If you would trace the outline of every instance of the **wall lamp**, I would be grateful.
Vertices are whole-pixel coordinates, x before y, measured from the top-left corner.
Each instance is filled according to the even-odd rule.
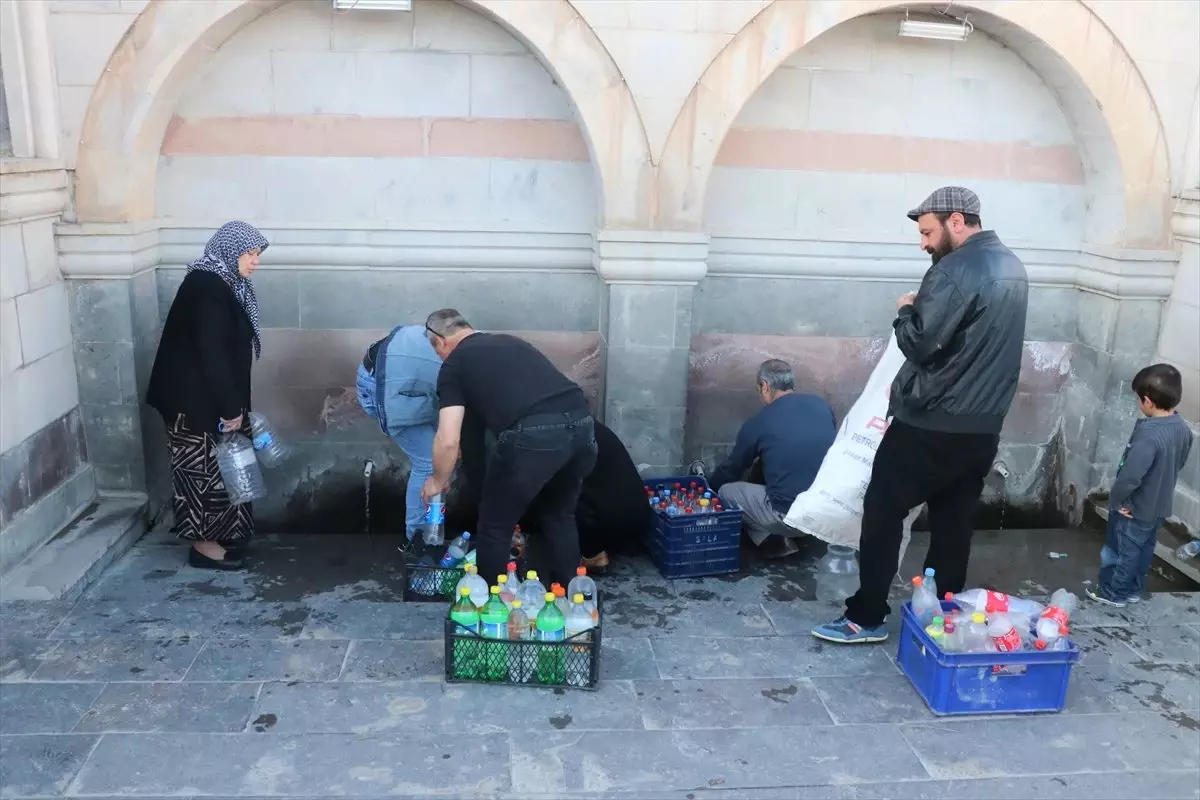
[[[412,0],[332,0],[333,8],[337,11],[362,10],[393,11],[412,11]]]
[[[966,19],[959,20],[953,17],[948,17],[948,21],[938,21],[914,19],[909,18],[906,13],[905,18],[900,21],[898,35],[902,37],[954,41],[964,41],[974,29],[973,25]]]

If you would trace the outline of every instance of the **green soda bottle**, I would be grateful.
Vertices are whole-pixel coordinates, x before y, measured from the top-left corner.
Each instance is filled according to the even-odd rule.
[[[457,624],[453,646],[453,677],[463,680],[475,680],[480,677],[482,656],[481,642],[476,639],[480,631],[480,612],[471,601],[469,588],[463,587],[460,591],[460,596],[452,608],[450,614],[451,620]]]
[[[503,682],[508,676],[507,644],[503,643],[507,640],[509,610],[500,596],[500,585],[490,586],[490,595],[481,612],[482,628],[482,635],[485,639],[498,641],[489,641],[484,644],[484,657],[483,676],[486,681]]]
[[[537,647],[538,651],[535,673],[537,681],[544,684],[561,685],[566,683],[565,658],[564,646],[552,646]],[[565,638],[565,618],[555,603],[554,593],[545,594],[545,605],[538,614],[535,625],[537,640],[543,642],[562,642]]]

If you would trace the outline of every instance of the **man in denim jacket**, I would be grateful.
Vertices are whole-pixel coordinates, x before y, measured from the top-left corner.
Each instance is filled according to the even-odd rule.
[[[378,420],[381,428],[405,453],[411,464],[406,493],[406,526],[407,544],[411,544],[423,526],[425,511],[420,488],[433,473],[432,448],[437,425],[438,407],[436,388],[441,361],[426,337],[422,325],[398,326],[386,337],[372,344],[357,371],[356,387],[358,400],[366,414]]]

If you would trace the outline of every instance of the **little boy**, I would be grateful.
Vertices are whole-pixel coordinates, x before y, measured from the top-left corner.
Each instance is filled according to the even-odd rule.
[[[1136,422],[1110,491],[1106,541],[1101,553],[1101,565],[1098,586],[1086,588],[1087,595],[1100,603],[1118,608],[1140,600],[1154,554],[1158,528],[1170,514],[1177,476],[1187,461],[1193,438],[1189,425],[1174,411],[1182,398],[1182,380],[1178,370],[1167,364],[1155,364],[1142,369],[1133,377],[1132,388],[1144,417]]]

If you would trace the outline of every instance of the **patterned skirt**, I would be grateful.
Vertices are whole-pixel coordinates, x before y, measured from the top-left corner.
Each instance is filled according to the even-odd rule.
[[[216,437],[212,434],[196,432],[188,429],[180,417],[167,431],[173,487],[173,501],[177,536],[183,540],[228,542],[248,540],[254,533],[251,504],[231,505],[220,473],[216,452]]]

